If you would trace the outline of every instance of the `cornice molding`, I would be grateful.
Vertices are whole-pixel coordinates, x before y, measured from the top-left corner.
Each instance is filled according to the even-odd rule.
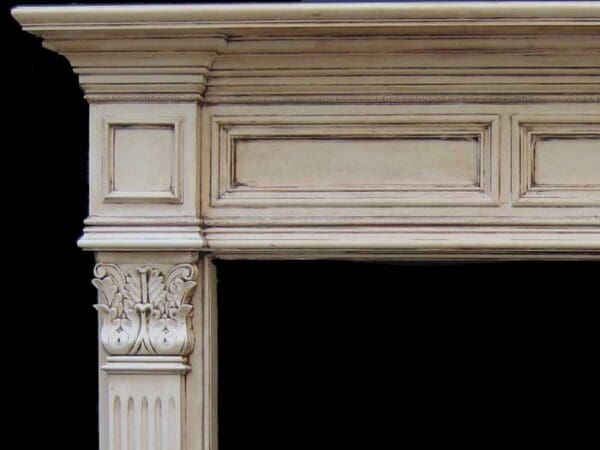
[[[600,5],[592,2],[499,2],[346,4],[197,5],[25,7],[14,8],[13,14],[25,29],[43,38],[45,46],[66,56],[77,73],[89,103],[166,103],[203,102],[205,93],[210,103],[329,102],[489,102],[580,101],[581,83],[587,84],[585,101],[596,101],[598,97],[589,95],[590,90],[598,90],[597,75],[588,70],[595,65],[587,59],[600,59],[600,44],[594,38],[600,34]],[[569,70],[573,77],[590,75],[574,84],[569,78],[553,78],[551,83],[541,83],[530,77],[552,75],[548,67]],[[376,68],[397,70],[424,67],[433,70],[423,79],[410,75],[397,77]],[[527,78],[518,73],[493,79],[489,68],[511,68],[515,65],[530,72]],[[304,71],[311,70],[335,70],[334,79],[310,78]],[[250,82],[265,67],[279,72]],[[539,64],[544,55],[562,55],[546,66]],[[512,55],[512,65],[503,66],[504,56],[495,58],[493,54]],[[534,85],[540,96],[530,101]],[[464,69],[462,74],[453,73],[456,68]],[[506,93],[496,89],[506,84]],[[331,55],[315,61],[314,56]]]

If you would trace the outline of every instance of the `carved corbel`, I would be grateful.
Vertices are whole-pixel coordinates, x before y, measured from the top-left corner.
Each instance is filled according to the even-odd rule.
[[[108,355],[179,355],[184,356],[190,353],[193,347],[194,340],[191,323],[191,315],[193,307],[190,303],[193,292],[196,286],[197,268],[189,263],[173,265],[167,270],[148,265],[124,269],[121,265],[101,263],[95,266],[93,284],[100,292],[100,303],[95,306],[101,318],[101,341]]]

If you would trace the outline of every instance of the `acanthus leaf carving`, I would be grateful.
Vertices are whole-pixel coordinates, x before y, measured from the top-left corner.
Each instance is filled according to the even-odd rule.
[[[95,306],[99,313],[102,322],[101,333],[101,342],[108,353],[112,355],[141,354],[176,355],[185,355],[190,353],[193,347],[193,335],[191,325],[191,315],[193,307],[189,303],[196,285],[197,268],[191,264],[179,264],[172,267],[164,274],[160,269],[150,266],[141,266],[124,271],[116,264],[99,263],[95,266],[93,284],[100,292],[100,303]]]

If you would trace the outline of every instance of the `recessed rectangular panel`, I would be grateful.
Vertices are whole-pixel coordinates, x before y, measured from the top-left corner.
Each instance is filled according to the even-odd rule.
[[[521,116],[517,115],[513,117],[513,160],[519,164],[513,164],[513,206],[556,207],[576,206],[581,207],[595,207],[600,205],[600,121],[599,115],[550,114],[534,116]]]
[[[234,184],[253,187],[310,188],[355,186],[430,186],[476,186],[480,185],[479,156],[479,144],[477,136],[462,136],[447,138],[433,137],[342,138],[331,139],[322,137],[307,138],[259,139],[240,139],[235,141],[235,173]]]
[[[258,116],[250,120],[239,116],[217,116],[212,120],[213,181],[211,194],[212,206],[257,208],[271,206],[309,207],[338,206],[357,207],[497,205],[498,195],[498,115],[455,116],[443,115],[337,115],[329,116],[308,115],[274,116]]]
[[[533,186],[600,186],[600,135],[597,136],[567,136],[538,138],[535,143],[534,154]]]
[[[113,141],[114,151],[113,168],[114,172],[113,189],[122,192],[128,191],[133,192],[141,191],[168,192],[172,191],[175,142],[174,126],[116,126],[113,130]]]

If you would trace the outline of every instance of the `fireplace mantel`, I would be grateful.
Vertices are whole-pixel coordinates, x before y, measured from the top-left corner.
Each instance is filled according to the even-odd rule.
[[[44,45],[65,56],[77,74],[90,107],[90,211],[79,246],[96,253],[95,284],[99,292],[101,359],[101,447],[105,450],[216,450],[216,311],[214,258],[467,259],[598,259],[600,255],[600,4],[591,2],[455,3],[435,3],[19,7],[12,11],[25,30],[44,38]]]

